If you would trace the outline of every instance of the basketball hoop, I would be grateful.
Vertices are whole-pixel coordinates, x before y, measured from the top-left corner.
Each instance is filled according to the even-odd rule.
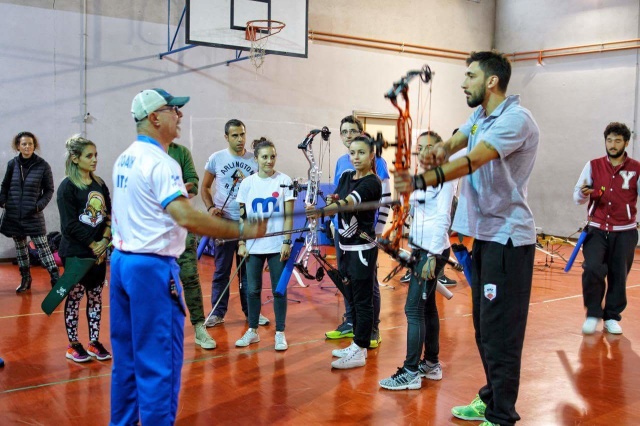
[[[253,20],[246,23],[245,39],[251,41],[251,47],[249,53],[250,61],[257,71],[263,64],[266,53],[266,45],[269,37],[278,33],[285,27],[285,23],[280,21],[270,20]]]

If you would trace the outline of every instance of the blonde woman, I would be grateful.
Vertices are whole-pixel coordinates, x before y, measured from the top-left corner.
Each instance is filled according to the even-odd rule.
[[[70,290],[65,303],[65,324],[69,341],[66,357],[76,362],[90,361],[94,357],[100,361],[110,359],[111,355],[99,341],[99,337],[102,307],[102,290],[106,272],[106,256],[111,237],[111,201],[109,191],[103,180],[95,174],[98,154],[94,143],[78,135],[67,140],[66,177],[60,185],[57,192],[58,207],[60,214],[62,238],[59,251],[64,264],[69,257],[88,258],[96,258],[96,263],[79,282]],[[78,338],[78,329],[80,302],[86,292],[87,296],[87,308],[86,313],[89,326],[89,343],[86,351]]]

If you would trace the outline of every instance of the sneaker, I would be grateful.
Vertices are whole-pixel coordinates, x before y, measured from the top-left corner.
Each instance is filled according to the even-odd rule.
[[[411,270],[409,269],[407,269],[406,273],[400,278],[400,282],[402,283],[406,283],[410,282],[411,276]]]
[[[0,360],[0,369],[2,366],[3,368],[5,364],[3,359],[1,357]]]
[[[270,322],[270,320],[266,317],[261,314],[260,313],[258,324],[261,326],[265,326],[269,324]]]
[[[212,315],[206,320],[205,325],[207,327],[214,327],[225,322],[224,318],[216,315]]]
[[[286,340],[284,332],[276,332],[275,335],[275,350],[279,351],[283,351],[288,349],[288,344]]]
[[[260,341],[260,338],[255,329],[249,328],[245,333],[242,338],[236,341],[235,345],[238,347],[245,347],[249,345],[249,344],[256,343]]]
[[[485,416],[486,405],[480,398],[478,394],[474,399],[469,405],[465,406],[459,406],[453,407],[451,411],[452,415],[463,420],[467,420],[486,421]]]
[[[500,426],[499,424],[490,422],[489,421],[485,421],[479,424],[481,425],[478,426]]]
[[[442,369],[440,363],[436,363],[435,365],[431,366],[427,364],[426,360],[422,360],[418,366],[420,376],[430,380],[434,380],[437,381],[442,379]]]
[[[457,283],[458,282],[454,280],[449,278],[443,274],[442,276],[438,278],[438,282],[446,287],[451,286],[455,286]]]
[[[109,353],[99,341],[95,340],[90,342],[88,346],[87,351],[90,356],[94,357],[98,360],[102,361],[107,360],[112,358],[111,354]]]
[[[204,323],[202,322],[194,325],[195,331],[195,343],[204,349],[210,350],[215,349],[217,345],[216,342],[209,334]]]
[[[74,343],[69,345],[66,354],[66,358],[70,359],[76,362],[81,363],[91,361],[91,357],[84,348],[81,343]]]
[[[335,357],[341,358],[346,356],[351,352],[352,346],[356,344],[353,341],[350,346],[340,349],[336,349],[332,351],[332,356]]]
[[[583,334],[587,335],[591,335],[595,333],[599,319],[595,317],[587,317],[584,323],[583,322],[582,330]]]
[[[367,349],[360,347],[354,343],[353,343],[343,352],[343,356],[336,360],[331,363],[332,367],[338,369],[347,369],[364,366],[366,363],[367,353]],[[339,356],[335,354],[336,350],[331,353],[335,356]]]
[[[370,344],[369,348],[373,349],[378,347],[382,340],[381,335],[379,329],[374,329],[372,332],[371,337]]]
[[[325,333],[326,338],[331,339],[352,338],[354,337],[353,330],[353,325],[345,320],[343,323],[338,326],[335,330],[331,331]]]
[[[420,374],[410,372],[404,368],[400,367],[395,374],[388,378],[381,380],[379,383],[381,387],[386,389],[393,390],[420,389],[422,383]]]
[[[618,322],[618,321],[611,319],[609,320],[604,321],[604,328],[608,333],[617,335],[622,334],[622,329]]]

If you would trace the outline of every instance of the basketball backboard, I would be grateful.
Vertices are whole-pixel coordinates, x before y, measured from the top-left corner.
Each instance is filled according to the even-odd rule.
[[[272,20],[284,22],[286,26],[282,31],[269,37],[265,51],[269,54],[274,54],[307,58],[308,34],[308,0],[187,0],[186,43],[238,50],[250,50],[251,42],[245,38],[246,22],[253,20]]]

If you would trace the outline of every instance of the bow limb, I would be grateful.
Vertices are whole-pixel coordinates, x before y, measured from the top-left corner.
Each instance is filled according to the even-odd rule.
[[[303,142],[298,145],[298,148],[302,150],[309,164],[308,174],[307,191],[305,197],[305,206],[317,206],[320,181],[321,171],[314,157],[312,141],[317,134],[322,134],[322,137],[328,139],[329,131],[325,128],[321,130],[317,129],[311,130]],[[312,217],[307,219],[309,231],[305,234],[305,247],[296,265],[303,275],[307,278],[313,278],[308,271],[307,265],[311,254],[317,252],[317,229],[318,221],[316,217]]]
[[[420,76],[423,82],[428,83],[433,75],[426,64],[420,71],[410,71],[397,82],[393,86],[385,95],[391,102],[398,112],[397,126],[397,140],[394,161],[394,168],[398,171],[410,171],[411,160],[412,134],[412,120],[410,114],[410,102],[408,92],[409,81],[416,76]],[[392,218],[390,227],[381,237],[381,248],[397,260],[400,253],[400,246],[404,225],[409,215],[410,209],[409,197],[412,191],[407,191],[396,195],[400,203],[392,207]],[[402,108],[398,103],[398,98],[401,94],[404,104]]]
[[[398,111],[398,117],[396,125],[397,129],[397,137],[396,150],[394,160],[394,168],[400,171],[409,170],[411,162],[411,139],[412,123],[409,111],[409,107],[408,86],[405,84],[401,92],[405,104],[405,108],[401,108],[398,104],[396,96],[390,99],[393,105]],[[410,192],[406,192],[397,194],[397,199],[401,202],[392,207],[392,218],[390,227],[382,236],[382,246],[384,251],[396,257],[400,248],[403,228],[409,214],[410,207],[409,202]]]

